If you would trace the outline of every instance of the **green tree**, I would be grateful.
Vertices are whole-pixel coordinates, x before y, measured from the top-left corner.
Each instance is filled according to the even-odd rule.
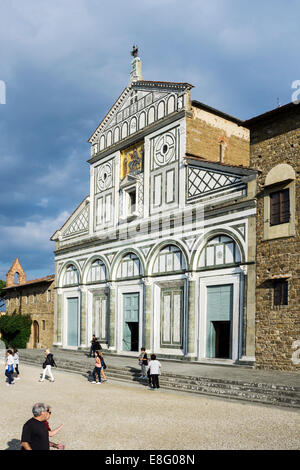
[[[2,339],[5,343],[7,347],[15,347],[19,349],[27,348],[25,347],[30,337],[32,320],[31,321],[30,315],[4,315],[0,317],[0,331],[2,335]]]

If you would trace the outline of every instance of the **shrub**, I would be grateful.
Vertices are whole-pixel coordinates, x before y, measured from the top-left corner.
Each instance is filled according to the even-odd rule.
[[[2,335],[2,339],[5,343],[6,347],[15,347],[19,349],[26,348],[26,345],[29,340],[31,331],[31,327],[32,321],[29,315],[4,315],[0,317],[0,331]]]

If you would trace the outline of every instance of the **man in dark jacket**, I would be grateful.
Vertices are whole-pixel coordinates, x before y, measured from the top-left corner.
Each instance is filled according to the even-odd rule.
[[[91,346],[90,347],[89,357],[93,357],[92,356],[94,357],[94,344],[96,340],[96,336],[94,335],[93,334],[92,339],[90,342]]]
[[[94,346],[93,348],[93,352],[102,350],[102,348],[98,338],[95,338]]]

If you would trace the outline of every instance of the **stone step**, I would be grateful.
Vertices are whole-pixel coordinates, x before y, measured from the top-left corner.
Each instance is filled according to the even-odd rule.
[[[296,387],[281,385],[245,382],[221,379],[179,375],[170,373],[162,373],[161,378],[167,377],[169,381],[176,383],[189,381],[189,383],[198,384],[199,382],[209,384],[213,383],[218,384],[228,384],[233,388],[235,385],[238,389],[242,386],[249,387],[253,387],[267,390],[271,388],[272,391],[280,391],[280,390],[300,393],[300,387]],[[88,360],[79,362],[66,360],[62,361],[59,361],[58,368],[68,368],[77,369],[87,368],[92,370],[95,365]],[[124,368],[113,366],[109,366],[109,371],[110,375],[115,373],[124,375],[129,377],[136,378],[140,375],[140,369],[136,368],[137,369]],[[23,357],[23,362],[29,362],[41,366],[41,361],[39,358],[27,357],[29,358]]]
[[[254,383],[246,383],[221,379],[197,377],[163,373],[160,377],[160,386],[164,389],[175,390],[225,398],[229,398],[282,406],[300,407],[300,388],[278,385]],[[106,372],[109,380],[147,384],[147,380],[139,380],[140,369],[132,369],[110,366]],[[86,360],[77,361],[59,360],[58,368],[64,370],[82,374],[82,373],[91,374],[95,364],[87,357]],[[41,366],[41,361],[40,357],[35,357],[22,355],[22,360],[24,363]]]

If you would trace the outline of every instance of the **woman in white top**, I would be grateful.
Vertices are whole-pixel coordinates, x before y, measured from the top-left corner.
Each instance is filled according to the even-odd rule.
[[[17,375],[16,379],[17,381],[20,377],[19,368],[19,357],[18,350],[15,348],[13,348],[13,353],[14,365],[15,371]]]
[[[160,362],[156,359],[156,355],[155,354],[151,354],[151,360],[149,361],[148,368],[150,374],[150,378],[152,383],[152,387],[151,388],[151,383],[149,384],[151,389],[159,389],[159,378],[161,366]]]
[[[5,370],[5,374],[8,379],[8,384],[6,385],[10,385],[14,384],[13,374],[14,370],[14,361],[13,357],[12,352],[11,350],[7,350],[6,356],[7,355],[6,359]]]

